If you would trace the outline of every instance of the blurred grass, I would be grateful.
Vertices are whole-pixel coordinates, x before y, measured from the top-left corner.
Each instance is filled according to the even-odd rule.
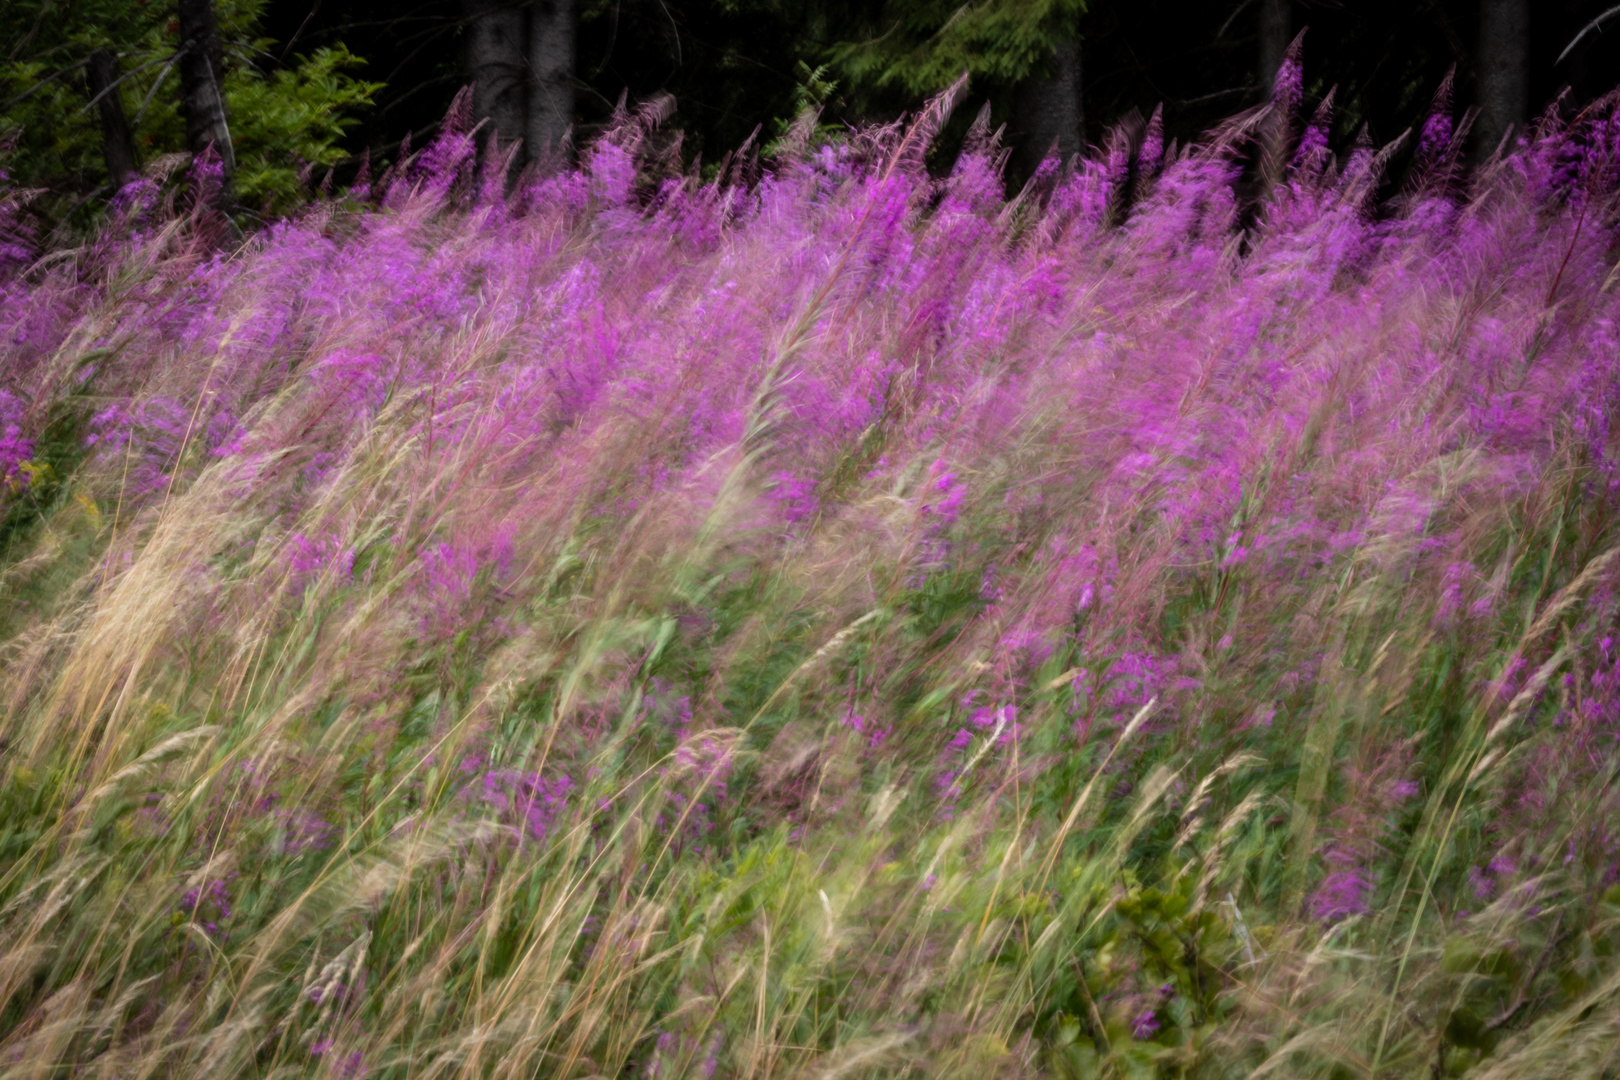
[[[32,459],[41,471],[6,503],[0,785],[0,1071],[7,1076],[1121,1076],[1613,1076],[1620,1067],[1620,922],[1611,685],[1615,534],[1608,466],[1558,403],[1594,347],[1569,314],[1558,343],[1482,373],[1471,317],[1531,325],[1542,279],[1491,259],[1445,262],[1418,239],[1318,294],[1279,236],[1243,265],[1154,249],[1151,203],[1118,235],[1034,225],[917,209],[891,169],[837,183],[810,174],[788,203],[829,277],[793,280],[767,213],[702,247],[606,203],[515,218],[422,180],[382,210],[334,206],[212,264],[177,225],[114,253],[33,378],[48,406]],[[445,313],[367,319],[368,279],[324,308],[290,250],[388,260],[399,237],[448,284]],[[603,377],[618,396],[570,404],[586,376],[525,398],[515,357],[557,361],[616,333],[657,359]],[[965,310],[974,281],[1057,281],[1040,316],[997,298],[981,345],[919,334],[930,296]],[[843,433],[796,395],[808,379],[852,380],[890,363],[881,411]],[[1563,258],[1562,219],[1504,180],[1489,236]],[[1537,392],[1524,443],[1485,433],[1469,381],[1502,377]],[[358,413],[318,363],[374,343],[399,369]],[[597,311],[570,323],[537,297],[591,260],[602,265]],[[1603,326],[1602,249],[1583,249],[1562,310]],[[967,251],[975,261],[948,282],[882,283],[885,266]],[[226,329],[192,334],[151,319],[197,298]],[[233,443],[208,435],[216,393],[246,386]],[[738,316],[690,315],[730,274],[751,306]],[[816,464],[815,508],[784,511],[785,474]],[[1254,307],[1268,312],[1252,348],[1225,350]],[[738,401],[733,419],[684,423],[724,392]],[[278,304],[298,310],[294,331],[253,336]],[[536,344],[537,326],[583,326],[579,337]],[[1266,550],[1258,537],[1293,527],[1305,540]],[[145,405],[121,430],[95,418]]]

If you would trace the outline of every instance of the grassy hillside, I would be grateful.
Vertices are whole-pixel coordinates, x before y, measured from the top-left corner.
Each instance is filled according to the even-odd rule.
[[[1620,190],[1620,123],[1612,103],[1543,123],[1517,148],[1470,174],[1442,102],[1392,203],[1377,198],[1391,151],[1326,149],[1327,110],[1306,121],[1286,69],[1274,104],[1182,150],[1121,132],[1092,158],[1003,198],[997,138],[981,125],[943,181],[921,167],[951,95],[904,124],[730,164],[707,186],[661,157],[657,107],[623,119],[570,171],[502,193],[457,119],[413,162],[231,248],[208,204],[134,185],[99,238],[71,250],[36,251],[9,194],[0,305],[0,1072],[9,1077],[1187,1077],[1614,1077],[1620,1070],[1620,431],[1620,305],[1611,268]]]

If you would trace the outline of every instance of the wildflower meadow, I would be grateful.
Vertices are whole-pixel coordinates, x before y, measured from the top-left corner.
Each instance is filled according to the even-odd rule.
[[[568,165],[512,175],[461,97],[432,143],[244,238],[217,211],[209,163],[127,184],[95,233],[72,242],[31,231],[23,190],[0,189],[0,1066],[8,1077],[681,1078],[1034,1077],[1615,1078],[1620,1057],[1620,95],[1551,112],[1478,162],[1443,85],[1426,126],[1388,145],[1329,142],[1333,105],[1303,113],[1296,52],[1269,102],[1185,146],[1166,145],[1157,115],[1006,194],[1002,143],[982,112],[950,159],[938,146],[963,84],[899,122],[828,134],[809,114],[773,147],[686,169],[662,99],[623,112]]]

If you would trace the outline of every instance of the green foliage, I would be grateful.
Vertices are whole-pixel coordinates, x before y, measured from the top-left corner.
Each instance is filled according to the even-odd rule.
[[[127,115],[134,121],[150,84],[158,77],[174,47],[168,26],[176,20],[173,0],[138,5],[118,0],[91,0],[69,6],[53,0],[18,0],[8,5],[7,19],[26,29],[13,40],[0,68],[0,132],[21,129],[18,146],[6,166],[16,180],[28,185],[82,191],[105,182],[98,117],[89,107],[82,64],[91,51],[102,46],[115,50],[127,79],[118,87]],[[154,101],[139,130],[154,135],[164,132],[174,103]],[[170,81],[177,88],[178,82],[171,70]]]
[[[765,156],[774,157],[786,147],[795,126],[808,122],[806,117],[816,116],[813,126],[804,129],[801,136],[816,144],[838,139],[841,130],[838,125],[818,121],[836,99],[838,81],[829,76],[829,65],[823,64],[813,68],[802,59],[796,65],[798,76],[789,113],[774,119],[771,126],[776,136],[761,148]]]
[[[1044,71],[1055,45],[1077,38],[1077,20],[1086,8],[1085,0],[990,0],[977,4],[959,4],[949,0],[889,0],[872,19],[867,40],[843,42],[833,49],[833,64],[853,81],[883,88],[897,88],[914,95],[934,93],[949,85],[964,71],[993,83],[1012,84]]]
[[[18,147],[6,165],[16,182],[46,190],[40,207],[50,216],[62,216],[106,184],[99,114],[90,106],[81,63],[93,48],[110,48],[117,54],[122,80],[117,90],[134,132],[137,152],[143,163],[184,149],[184,122],[179,106],[179,73],[173,57],[179,40],[174,0],[90,2],[64,6],[53,0],[22,0],[11,7],[27,30],[0,68],[0,131],[18,131]],[[223,0],[217,8],[226,65],[224,89],[238,164],[237,193],[245,208],[273,215],[289,209],[305,196],[299,173],[332,165],[347,155],[340,140],[382,85],[356,79],[347,72],[365,62],[340,44],[318,49],[283,68],[270,50],[272,43],[255,35],[266,0]]]
[[[356,122],[350,114],[368,106],[381,84],[355,80],[343,70],[365,63],[341,45],[301,57],[295,68],[277,70],[267,77],[252,68],[237,68],[226,77],[226,89],[238,159],[237,190],[244,203],[277,214],[303,199],[306,185],[299,176],[302,170],[331,166],[348,155],[341,145],[344,132]]]

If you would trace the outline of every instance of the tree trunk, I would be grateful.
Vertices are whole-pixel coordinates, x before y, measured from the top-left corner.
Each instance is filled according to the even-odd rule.
[[[1019,163],[1026,175],[1032,174],[1055,144],[1058,155],[1065,159],[1084,148],[1083,110],[1081,94],[1081,55],[1078,43],[1069,42],[1057,46],[1053,53],[1054,75],[1047,79],[1030,78],[1019,86],[1016,97],[1014,122],[1019,134]]]
[[[182,51],[178,64],[181,78],[182,106],[185,118],[187,146],[193,155],[201,155],[211,146],[221,159],[227,192],[236,167],[223,96],[223,67],[222,50],[212,0],[178,0],[178,17]]]
[[[1528,0],[1482,0],[1478,51],[1478,84],[1480,113],[1475,128],[1479,157],[1491,155],[1510,129],[1526,123],[1528,104]]]
[[[135,177],[138,167],[132,133],[127,121],[120,92],[115,86],[118,76],[116,59],[110,50],[101,47],[90,54],[87,64],[87,80],[90,93],[98,107],[102,125],[104,154],[112,187],[116,191]]]
[[[1589,100],[1601,95],[1608,87],[1594,91],[1592,87],[1590,51],[1594,35],[1588,35],[1576,43],[1561,67],[1576,99]],[[1580,28],[1589,20],[1583,14],[1587,6],[1582,0],[1563,0],[1560,17],[1565,36],[1575,31],[1567,28]]]
[[[1260,0],[1259,23],[1259,79],[1265,99],[1269,99],[1274,87],[1276,74],[1283,61],[1286,50],[1292,39],[1291,0]]]
[[[529,58],[530,80],[528,92],[527,144],[529,162],[540,163],[553,158],[573,121],[574,105],[574,0],[534,0],[529,13]]]
[[[476,121],[486,120],[504,143],[511,143],[525,136],[526,75],[525,48],[526,43],[524,10],[513,0],[463,0],[467,68],[473,83],[473,108]]]

